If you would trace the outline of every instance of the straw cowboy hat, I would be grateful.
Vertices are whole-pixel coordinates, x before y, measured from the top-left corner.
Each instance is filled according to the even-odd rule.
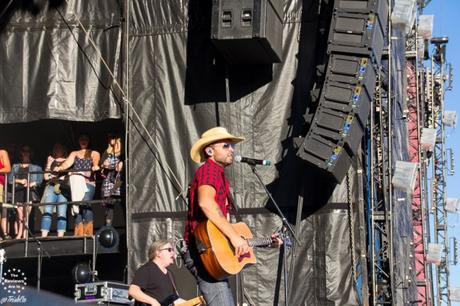
[[[234,143],[237,143],[245,139],[242,137],[235,136],[229,133],[226,128],[222,127],[215,127],[206,131],[202,134],[200,139],[195,142],[192,147],[190,152],[191,158],[194,162],[199,163],[205,162],[206,158],[203,151],[205,147],[213,143],[223,140],[229,140]]]

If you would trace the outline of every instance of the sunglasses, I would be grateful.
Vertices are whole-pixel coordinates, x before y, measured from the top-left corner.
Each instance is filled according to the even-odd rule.
[[[171,253],[172,252],[174,252],[174,249],[171,247],[167,248],[160,249],[160,251],[162,251],[166,250]]]
[[[227,150],[231,148],[233,149],[235,148],[235,144],[233,143],[223,143],[222,148]]]

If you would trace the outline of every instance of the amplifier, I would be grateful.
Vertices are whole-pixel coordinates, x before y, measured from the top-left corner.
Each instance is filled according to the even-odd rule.
[[[134,300],[129,299],[128,289],[129,285],[123,283],[108,281],[101,281],[103,282],[98,282],[79,284],[75,284],[75,290],[74,294],[76,303],[113,303],[125,305],[134,305]]]

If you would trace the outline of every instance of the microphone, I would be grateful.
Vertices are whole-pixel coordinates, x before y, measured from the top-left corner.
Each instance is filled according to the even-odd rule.
[[[269,160],[263,160],[245,157],[243,157],[240,155],[235,155],[234,158],[235,161],[241,163],[246,163],[250,165],[258,165],[269,166],[271,165],[271,161]]]

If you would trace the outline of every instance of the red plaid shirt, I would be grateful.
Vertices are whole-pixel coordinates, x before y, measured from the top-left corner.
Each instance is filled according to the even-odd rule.
[[[229,201],[227,201],[229,193],[229,183],[225,175],[224,168],[208,158],[205,163],[197,169],[190,185],[188,197],[189,201],[189,205],[185,229],[184,238],[188,245],[190,238],[198,224],[202,221],[206,220],[206,218],[198,203],[198,188],[203,185],[208,185],[212,187],[216,190],[215,200],[224,215],[227,215],[229,208]]]

